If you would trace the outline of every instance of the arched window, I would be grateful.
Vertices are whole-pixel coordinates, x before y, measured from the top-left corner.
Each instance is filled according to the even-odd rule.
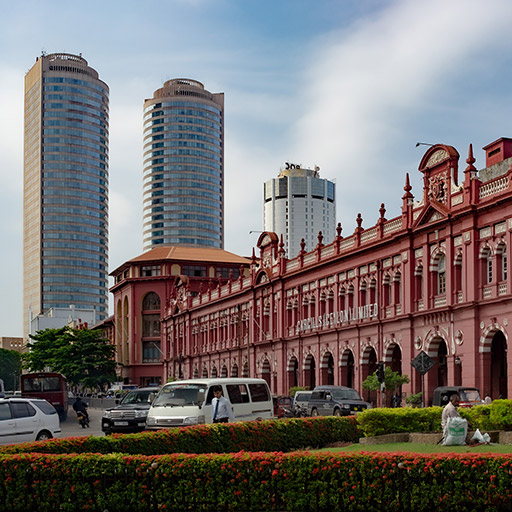
[[[154,292],[150,292],[144,297],[142,305],[142,309],[145,310],[159,310],[160,308],[160,300],[159,296],[155,293]]]
[[[401,290],[401,274],[398,270],[394,275],[393,280],[393,299],[395,304],[401,304],[401,297],[402,299]]]
[[[487,285],[491,283],[493,279],[493,274],[492,253],[490,247],[485,247],[480,251],[480,255],[481,265],[480,263],[481,271],[481,282],[483,285]]]
[[[383,305],[388,307],[391,303],[392,294],[391,281],[389,274],[386,274],[383,279]]]
[[[497,258],[497,282],[507,281],[507,263],[506,244],[502,243],[498,245],[496,250]]]
[[[442,295],[446,293],[446,258],[444,254],[443,254],[438,257],[437,262],[437,286],[436,295]]]

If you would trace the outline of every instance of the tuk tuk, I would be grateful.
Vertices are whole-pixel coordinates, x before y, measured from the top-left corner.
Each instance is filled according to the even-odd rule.
[[[482,403],[478,388],[463,386],[443,386],[435,389],[434,391],[432,405],[435,406],[439,406],[443,407],[448,404],[451,395],[458,394],[460,398],[459,407],[471,407],[475,405],[481,405]]]

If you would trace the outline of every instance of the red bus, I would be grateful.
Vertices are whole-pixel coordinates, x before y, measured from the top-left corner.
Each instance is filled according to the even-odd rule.
[[[21,393],[22,397],[29,397],[45,399],[54,406],[58,413],[61,421],[63,421],[67,418],[68,402],[68,387],[66,378],[62,375],[58,373],[46,372],[25,374],[21,375]]]

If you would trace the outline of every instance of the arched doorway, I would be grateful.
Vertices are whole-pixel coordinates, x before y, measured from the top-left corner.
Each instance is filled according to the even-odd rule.
[[[243,365],[242,372],[242,377],[244,378],[248,378],[249,376],[249,367],[247,362],[246,361]]]
[[[320,385],[334,385],[334,360],[332,355],[330,352],[326,352],[323,357],[320,367]]]
[[[502,331],[497,331],[492,339],[491,348],[491,386],[490,395],[493,399],[500,398],[506,399],[508,395],[507,389],[508,385],[507,378],[507,346],[506,339]],[[482,392],[487,393],[487,390],[481,390]]]
[[[292,355],[289,360],[287,366],[287,375],[288,389],[294,387],[299,386],[299,374],[298,370],[299,366],[297,357],[294,355]]]
[[[374,374],[377,368],[377,356],[376,352],[374,348],[370,346],[367,346],[363,353],[362,378],[361,383],[370,375]],[[374,406],[381,405],[378,400],[378,390],[366,390],[360,389],[361,393],[365,400],[369,402]]]
[[[203,367],[202,372],[202,373],[201,377],[204,378],[208,378],[208,371],[206,367]]]
[[[223,365],[221,369],[220,377],[223,378],[227,378],[228,376],[228,371],[226,365]]]
[[[217,378],[218,376],[217,368],[214,366],[212,369],[211,375],[212,373],[212,378]]]
[[[430,406],[432,403],[433,392],[436,387],[448,385],[447,378],[448,374],[447,369],[447,353],[448,355],[447,345],[444,339],[440,335],[435,335],[428,344],[427,354],[434,360],[434,366],[424,375],[424,383],[423,396],[424,404]]]
[[[270,362],[266,359],[265,359],[262,364],[261,375],[262,378],[266,381],[270,388],[271,384],[271,371]]]
[[[236,378],[238,377],[238,365],[235,363],[234,362],[231,368],[231,377]]]
[[[194,369],[193,374],[193,378],[196,379],[199,377],[199,371],[197,367],[195,368]]]
[[[354,365],[355,367],[353,351],[347,348],[343,352],[341,357],[340,370],[340,385],[349,387],[354,388]]]
[[[386,351],[385,358],[385,365],[389,367],[392,371],[402,375],[402,354],[400,346],[396,343],[391,343],[388,347]],[[398,388],[386,390],[386,394],[385,399],[387,407],[393,407],[393,395],[396,393],[401,399],[402,395],[402,388]]]
[[[304,365],[304,386],[305,386],[312,390],[316,385],[316,365],[314,357],[311,353],[307,355]]]

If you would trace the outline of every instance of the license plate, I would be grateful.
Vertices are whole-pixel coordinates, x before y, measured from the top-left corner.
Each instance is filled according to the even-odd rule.
[[[114,424],[114,426],[128,426],[128,422],[126,421],[115,421]]]

